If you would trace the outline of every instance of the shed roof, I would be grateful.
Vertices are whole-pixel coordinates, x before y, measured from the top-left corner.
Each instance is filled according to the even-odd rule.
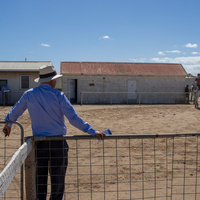
[[[130,63],[108,62],[61,62],[61,74],[88,75],[157,75],[178,76],[186,76],[187,74],[185,70],[181,64],[161,63]]]
[[[0,61],[0,72],[39,72],[39,68],[43,65],[51,65],[51,62],[49,61],[39,61],[41,62],[37,61],[33,62],[34,61]]]

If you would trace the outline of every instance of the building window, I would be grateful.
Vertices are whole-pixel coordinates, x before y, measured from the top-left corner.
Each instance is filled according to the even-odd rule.
[[[1,88],[7,84],[7,80],[0,80],[0,91],[3,89]]]
[[[29,89],[29,75],[22,75],[21,78],[21,89]]]

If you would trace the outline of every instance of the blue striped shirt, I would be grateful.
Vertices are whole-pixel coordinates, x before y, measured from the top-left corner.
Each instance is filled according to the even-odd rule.
[[[4,121],[15,122],[18,117],[22,115],[27,108],[31,119],[32,126],[33,136],[55,136],[66,135],[67,129],[65,125],[65,121],[64,116],[66,116],[70,123],[74,126],[82,131],[94,136],[96,132],[89,124],[80,118],[67,98],[64,93],[51,87],[49,84],[41,83],[38,87],[31,89],[25,92],[19,101],[15,104],[6,117]]]

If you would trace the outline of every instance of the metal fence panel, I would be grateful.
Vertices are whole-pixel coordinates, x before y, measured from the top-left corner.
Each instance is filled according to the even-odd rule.
[[[166,134],[164,135],[121,135],[109,136],[103,143],[97,144],[97,140],[90,136],[74,137],[67,136],[62,139],[67,139],[69,146],[69,163],[66,176],[65,190],[64,199],[69,199],[80,200],[84,199],[91,200],[104,200],[147,199],[200,199],[199,160],[199,134]],[[48,138],[34,138],[41,140]],[[50,192],[50,181],[49,183],[49,194]]]

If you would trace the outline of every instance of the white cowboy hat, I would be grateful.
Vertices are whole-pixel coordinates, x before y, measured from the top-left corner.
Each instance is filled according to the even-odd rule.
[[[52,66],[44,65],[40,67],[39,72],[39,78],[37,78],[33,81],[38,82],[48,82],[48,81],[56,79],[61,77],[64,75],[57,75],[56,71],[54,67],[55,66]]]

